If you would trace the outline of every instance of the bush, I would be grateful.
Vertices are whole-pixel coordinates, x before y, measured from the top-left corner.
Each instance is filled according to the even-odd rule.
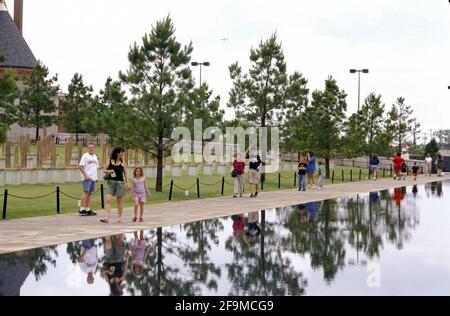
[[[425,147],[424,151],[424,155],[427,156],[429,153],[432,157],[436,155],[439,150],[439,147],[435,139],[433,138]]]

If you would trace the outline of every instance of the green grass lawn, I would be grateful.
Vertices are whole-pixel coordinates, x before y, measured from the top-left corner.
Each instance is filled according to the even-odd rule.
[[[37,216],[53,215],[56,214],[56,193],[40,198],[35,198],[37,197],[55,192],[57,184],[50,184],[46,185],[25,185],[0,187],[0,213],[2,209],[4,197],[3,198],[4,190],[8,188],[7,219],[14,219]],[[193,199],[197,199],[196,182],[196,177],[186,175],[173,178],[167,172],[163,182],[164,187],[163,192],[157,192],[154,190],[155,184],[155,179],[148,179],[148,184],[153,195],[147,206],[151,208],[151,204],[168,202],[169,192],[169,186],[172,179],[174,180],[174,186],[172,196],[172,202]],[[81,193],[81,183],[67,183],[59,185],[61,191],[60,204],[61,213],[72,213],[78,211],[78,199]],[[200,175],[200,198],[204,198],[217,197],[221,196],[221,184],[222,176],[218,175],[208,176],[204,175]],[[335,173],[335,178],[334,183],[342,183],[342,171],[344,171],[344,182],[350,182],[350,173],[352,169],[353,181],[359,181],[359,168],[338,167],[334,169]],[[280,173],[281,175],[281,189],[292,189],[294,186],[294,171],[284,171]],[[278,190],[278,174],[267,174],[263,191],[269,191]],[[229,174],[225,175],[224,195],[228,196],[233,194],[233,180]],[[92,209],[101,210],[101,195],[98,191],[93,197]],[[368,169],[361,169],[363,181],[368,177]],[[125,206],[132,206],[132,201],[128,196],[125,200]],[[245,187],[248,193],[248,187],[247,178],[245,175]],[[325,179],[325,185],[331,184],[331,179]],[[100,181],[96,187],[100,189]],[[386,171],[386,176],[389,176],[389,171]],[[76,199],[63,195],[66,194]],[[20,198],[25,196],[27,199]],[[114,201],[112,206],[115,207]]]

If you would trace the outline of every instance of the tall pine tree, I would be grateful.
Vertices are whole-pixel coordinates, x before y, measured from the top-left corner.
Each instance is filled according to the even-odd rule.
[[[88,114],[93,102],[92,91],[93,93],[93,88],[84,84],[82,74],[75,73],[68,87],[68,93],[61,102],[61,106],[63,113],[61,119],[62,124],[67,132],[76,134],[76,145],[79,141],[79,134],[86,132],[83,128],[83,121]]]
[[[405,97],[398,97],[395,104],[393,104],[391,109],[388,114],[387,125],[387,129],[393,137],[394,143],[400,153],[411,135],[413,128],[414,119],[412,116],[413,111],[410,105],[405,104]]]
[[[56,99],[58,88],[55,84],[57,80],[57,76],[49,77],[49,70],[42,62],[38,62],[38,64],[32,71],[29,77],[26,78],[24,82],[24,88],[20,96],[20,100],[17,109],[17,122],[22,127],[35,128],[35,140],[39,140],[39,130],[53,125],[57,122]]]

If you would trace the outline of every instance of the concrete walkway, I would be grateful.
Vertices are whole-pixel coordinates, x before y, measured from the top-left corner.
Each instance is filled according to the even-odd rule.
[[[305,192],[299,192],[295,189],[266,192],[261,192],[257,199],[251,199],[247,196],[240,198],[224,197],[147,205],[144,215],[145,223],[131,223],[133,208],[125,208],[124,217],[125,223],[119,224],[115,223],[117,212],[113,210],[110,224],[103,224],[98,221],[103,214],[93,217],[82,217],[77,214],[71,214],[41,217],[4,221],[0,222],[0,254],[10,252],[88,239],[139,230],[146,230],[207,219],[228,216],[245,212],[258,211],[270,208],[282,207],[319,200],[336,198],[348,195],[395,188],[399,186],[411,186],[415,183],[420,184],[441,180],[450,180],[450,174],[442,178],[419,176],[417,183],[413,181],[412,177],[408,177],[406,181],[395,181],[391,179],[382,179],[375,181],[366,181],[329,185],[323,190],[312,189]]]

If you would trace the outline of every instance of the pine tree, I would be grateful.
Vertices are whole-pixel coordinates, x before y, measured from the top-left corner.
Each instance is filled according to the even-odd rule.
[[[412,116],[413,111],[410,105],[405,104],[405,98],[401,97],[396,99],[396,103],[392,105],[392,107],[388,114],[387,124],[386,128],[392,135],[394,140],[397,147],[400,152],[402,151],[403,147],[410,137],[413,130],[413,124],[414,120]]]
[[[79,134],[86,132],[83,128],[83,121],[87,116],[92,105],[93,101],[92,93],[94,89],[90,86],[86,86],[83,81],[83,75],[76,73],[73,77],[70,84],[68,86],[68,93],[61,102],[62,114],[61,122],[63,123],[64,127],[67,132],[76,134],[76,145],[79,141]]]
[[[14,103],[18,96],[18,90],[16,76],[12,70],[7,70],[2,74],[0,74],[0,123],[3,127],[3,129],[7,129],[9,125],[15,122],[16,107]],[[0,62],[3,62],[5,59],[4,55],[0,51]]]
[[[169,155],[173,142],[170,138],[173,129],[181,124],[181,104],[180,99],[185,98],[190,89],[185,88],[192,79],[192,75],[189,64],[193,48],[191,43],[183,47],[176,39],[174,26],[170,16],[156,23],[149,34],[144,35],[141,46],[135,43],[128,54],[129,66],[128,71],[119,73],[120,81],[109,85],[101,97],[96,100],[101,102],[96,105],[98,116],[89,118],[96,120],[98,126],[111,136],[114,141],[125,146],[139,148],[153,155],[157,160],[156,191],[162,192],[164,158]],[[127,87],[131,97],[128,101],[122,86]],[[85,122],[91,126],[95,124]]]
[[[307,106],[300,118],[296,133],[298,138],[297,147],[300,150],[312,149],[318,156],[325,157],[326,177],[330,177],[330,161],[335,155],[343,152],[348,140],[344,136],[344,132],[346,128],[346,111],[347,107],[345,91],[339,89],[336,80],[329,76],[325,82],[325,89],[322,91],[317,90],[312,93],[312,100],[311,104]]]
[[[51,126],[57,122],[56,99],[58,88],[55,84],[57,80],[57,76],[49,77],[49,69],[40,61],[32,71],[29,77],[26,78],[24,82],[24,89],[21,94],[19,103],[17,107],[17,122],[22,127],[35,128],[35,140],[39,140],[39,129]]]

